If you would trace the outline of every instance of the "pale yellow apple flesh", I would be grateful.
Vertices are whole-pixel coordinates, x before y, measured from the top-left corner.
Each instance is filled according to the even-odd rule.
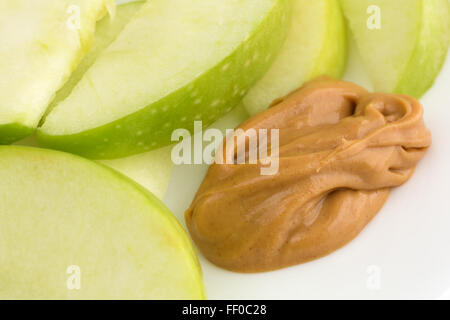
[[[113,20],[109,17],[105,17],[97,23],[92,47],[82,60],[63,87],[58,91],[47,111],[48,114],[57,104],[67,98],[77,84],[82,78],[86,72],[95,62],[99,56],[117,37],[127,24],[141,7],[145,1],[135,1],[117,6]]]

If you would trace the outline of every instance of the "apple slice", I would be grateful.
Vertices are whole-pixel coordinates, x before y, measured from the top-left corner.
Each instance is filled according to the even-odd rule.
[[[213,122],[239,103],[249,87],[262,76],[270,65],[275,54],[281,46],[287,29],[290,0],[244,0],[234,1],[212,0],[153,0],[145,3],[116,39],[99,57],[78,83],[67,98],[56,106],[48,115],[38,133],[38,138],[44,146],[67,151],[98,159],[116,158],[138,153],[170,144],[172,130],[182,127],[193,130],[194,120],[202,120],[205,126]]]
[[[178,221],[159,200],[140,186],[113,170],[80,157],[56,151],[17,146],[0,146],[0,216],[0,254],[2,262],[0,266],[0,298],[17,299],[198,299],[204,297],[201,270],[191,243]]]
[[[292,20],[286,41],[272,66],[263,78],[252,88],[243,100],[246,110],[252,115],[264,110],[275,100],[286,95],[299,87],[304,83],[320,75],[327,75],[338,78],[342,75],[345,67],[347,55],[347,42],[345,21],[338,0],[293,0]]]
[[[25,0],[1,0],[0,5],[0,144],[7,144],[19,140],[33,132],[57,90],[62,86],[83,55],[89,50],[94,32],[96,21],[104,15],[107,9],[114,10],[114,0],[43,0],[39,1]]]
[[[406,94],[419,98],[431,87],[445,60],[450,40],[450,9],[448,0],[341,0],[343,8],[363,60],[376,90]]]

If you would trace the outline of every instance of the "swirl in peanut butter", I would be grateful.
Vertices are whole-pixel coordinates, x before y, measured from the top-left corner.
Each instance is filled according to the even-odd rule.
[[[279,171],[273,175],[260,175],[260,168],[264,164],[212,164],[191,205],[185,215],[188,228],[193,239],[202,253],[216,265],[236,272],[260,272],[278,269],[313,260],[333,252],[355,238],[383,206],[388,197],[390,189],[401,185],[410,178],[417,164],[431,143],[431,136],[423,121],[423,111],[419,102],[409,96],[389,94],[371,93],[360,87],[350,83],[321,78],[308,84],[277,102],[274,106],[244,122],[239,128],[246,129],[279,129]]]

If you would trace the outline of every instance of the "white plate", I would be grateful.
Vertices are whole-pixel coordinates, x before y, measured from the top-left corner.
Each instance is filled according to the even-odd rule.
[[[357,299],[426,298],[450,298],[450,58],[445,66],[432,89],[421,100],[425,109],[425,120],[433,135],[433,145],[419,165],[412,179],[404,185],[392,191],[391,195],[385,206],[356,239],[343,248],[324,258],[305,264],[273,272],[254,274],[239,274],[220,269],[209,262],[199,253],[208,299],[282,299],[353,298]],[[185,226],[184,214],[204,176],[207,166],[201,165],[183,165],[175,167],[165,199],[167,205]],[[360,60],[352,43],[351,55],[345,80],[353,81],[370,89],[367,78],[362,71]],[[241,120],[238,110],[223,119],[221,124],[233,129]]]

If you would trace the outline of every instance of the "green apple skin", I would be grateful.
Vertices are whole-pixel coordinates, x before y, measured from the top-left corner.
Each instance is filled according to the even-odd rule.
[[[118,119],[99,126],[74,133],[55,133],[55,131],[64,130],[64,116],[55,116],[58,105],[47,117],[42,127],[38,130],[37,135],[39,142],[43,146],[69,152],[96,159],[112,159],[131,155],[162,147],[171,144],[171,133],[178,128],[185,128],[193,132],[194,120],[203,120],[203,126],[207,126],[228,112],[239,103],[248,90],[267,70],[273,61],[276,53],[280,48],[284,40],[289,21],[290,1],[284,0],[273,0],[273,4],[270,10],[240,45],[232,50],[220,60],[211,68],[202,72],[196,77],[190,80],[186,85],[168,93],[160,99],[136,111]],[[72,98],[73,94],[63,103]],[[140,12],[145,9],[144,5]],[[195,96],[197,92],[200,96]]]
[[[0,125],[0,145],[4,145],[11,144],[24,138],[34,133],[36,128],[27,126],[17,123],[11,123],[9,124]]]
[[[34,132],[42,116],[55,93],[63,84],[82,57],[89,49],[92,42],[96,21],[105,15],[106,11],[113,12],[115,7],[114,0],[46,0],[39,3],[31,1],[4,0],[0,5],[0,63],[0,144],[9,144],[22,139]],[[80,10],[80,30],[71,30],[65,25],[69,18],[69,10],[71,6],[77,6]]]
[[[450,36],[450,6],[448,0],[399,0],[395,1],[385,0],[341,0],[345,15],[348,21],[362,58],[376,90],[410,95],[419,98],[432,86],[444,63],[449,46]],[[380,7],[381,19],[381,29],[372,30],[367,27],[367,20],[369,16],[367,9],[371,4]]]
[[[276,59],[264,77],[254,86],[250,90],[243,100],[246,110],[252,115],[265,110],[274,101],[288,94],[301,86],[306,82],[321,75],[326,75],[336,78],[340,78],[344,71],[347,59],[347,33],[345,21],[338,0],[318,0],[314,1],[304,0],[293,0],[293,5],[291,23],[286,40]]]
[[[160,200],[140,186],[112,169],[77,156],[56,151],[20,146],[0,146],[0,232],[2,239],[0,246],[1,263],[0,268],[0,298],[5,299],[204,299],[201,269],[194,250],[186,233],[178,221]],[[80,289],[75,289],[69,286],[71,282],[69,266],[80,267]]]

